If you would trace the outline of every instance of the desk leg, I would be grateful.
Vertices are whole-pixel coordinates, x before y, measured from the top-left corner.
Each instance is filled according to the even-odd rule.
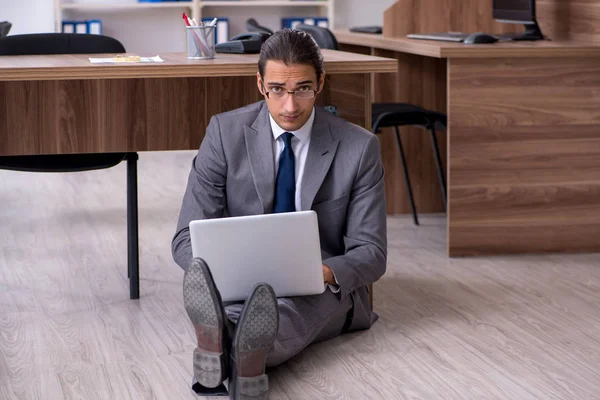
[[[600,251],[600,200],[600,65],[599,58],[487,58],[483,59],[449,59],[448,75],[449,131],[449,172],[448,251],[450,256],[490,254]]]
[[[130,299],[139,299],[139,254],[138,231],[137,172],[137,167],[138,153],[127,153],[127,229],[128,233],[127,237],[128,247],[128,275],[130,283]]]

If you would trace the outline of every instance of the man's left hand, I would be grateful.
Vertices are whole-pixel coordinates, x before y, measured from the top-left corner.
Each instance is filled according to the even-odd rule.
[[[324,282],[328,284],[334,285],[336,284],[333,272],[331,268],[326,265],[322,264],[323,270]]]

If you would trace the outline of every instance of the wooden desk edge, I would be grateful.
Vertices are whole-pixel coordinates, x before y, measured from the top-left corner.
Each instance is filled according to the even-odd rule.
[[[125,70],[116,68],[112,69],[108,66],[91,69],[83,67],[75,67],[39,69],[35,68],[26,69],[20,68],[0,70],[0,81],[62,80],[83,79],[111,79],[134,78],[178,78],[201,77],[229,77],[254,76],[258,70],[256,65],[228,70],[228,68],[206,69],[192,66],[181,67],[170,65],[150,68],[144,70],[145,67],[129,67]],[[325,67],[325,72],[330,75],[361,73],[392,73],[397,71],[397,60],[391,59],[375,63],[371,62],[363,63],[359,62],[351,63],[339,62]]]
[[[73,65],[69,65],[69,59],[63,58],[56,64],[46,61],[46,65],[36,65],[36,58],[16,58],[25,56],[8,56],[13,58],[4,65],[0,64],[0,81],[57,80],[88,79],[150,78],[229,77],[254,76],[257,71],[257,59],[248,57],[238,58],[230,63],[225,59],[218,63],[189,62],[179,54],[179,58],[171,60],[167,59],[165,63],[155,64],[89,64],[80,59],[76,59]],[[382,73],[397,72],[397,60],[393,58],[386,58],[362,55],[337,51],[323,50],[325,60],[324,65],[326,74]]]
[[[336,30],[334,33],[339,43],[344,44],[363,46],[437,58],[546,58],[550,57],[563,58],[579,57],[592,58],[600,58],[600,44],[571,41],[522,42],[514,43],[467,45],[461,43],[441,42],[402,38],[391,38],[380,35],[356,33],[345,30]]]

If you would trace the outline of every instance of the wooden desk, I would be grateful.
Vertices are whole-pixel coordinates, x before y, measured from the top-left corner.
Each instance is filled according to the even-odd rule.
[[[89,64],[88,55],[19,56],[0,56],[0,155],[19,155],[176,150],[198,149],[211,115],[246,105],[262,99],[256,85],[256,76],[258,55],[232,55],[220,54],[212,61],[189,61],[184,53],[160,54],[166,62],[151,64],[128,63],[112,64]],[[371,121],[370,95],[371,73],[396,71],[396,60],[334,51],[324,49],[325,68],[328,78],[319,103],[337,105],[340,116],[370,129]]]
[[[570,41],[546,41],[476,45],[395,38],[336,30],[335,34],[344,50],[395,58],[399,61],[397,74],[383,74],[374,78],[374,101],[410,102],[448,114],[448,135],[440,134],[441,143],[446,141],[447,148],[439,149],[447,155],[448,200],[448,252],[450,256],[510,253],[600,251],[600,237],[597,233],[600,226],[600,45]],[[443,211],[429,140],[422,131],[409,128],[403,136],[419,213]],[[386,187],[391,212],[409,212],[399,163],[391,135],[382,137],[387,176]]]
[[[90,64],[87,55],[17,56],[0,56],[0,156],[20,155],[129,152],[198,149],[211,116],[217,113],[237,108],[262,99],[256,84],[258,55],[232,55],[220,54],[212,61],[189,61],[185,54],[160,54],[166,62],[153,64]],[[327,79],[325,87],[318,100],[320,105],[336,105],[340,116],[370,130],[371,124],[371,73],[394,73],[397,68],[397,60],[327,50],[323,50]],[[129,260],[131,298],[139,298],[137,246],[137,232],[135,235],[133,253]],[[132,223],[137,227],[137,211]]]

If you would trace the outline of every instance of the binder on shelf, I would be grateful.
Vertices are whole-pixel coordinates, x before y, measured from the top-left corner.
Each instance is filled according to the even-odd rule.
[[[87,34],[88,32],[88,26],[86,22],[84,21],[76,21],[75,26],[75,33],[82,34]]]
[[[311,25],[315,25],[329,29],[328,18],[324,17],[292,17],[288,18],[281,18],[281,25],[282,29],[289,28],[293,29],[299,24]]]
[[[65,33],[75,33],[75,26],[76,22],[74,21],[62,21],[62,32]]]
[[[215,40],[215,44],[226,42],[229,40],[229,22],[228,18],[222,18],[218,17],[214,36]],[[210,23],[215,17],[209,18],[208,17],[201,20],[206,24]]]
[[[102,34],[102,24],[101,20],[97,19],[91,20],[66,20],[62,21],[62,32],[65,33],[92,34]]]
[[[87,20],[87,33],[92,34],[96,34],[101,35],[102,33],[102,24],[100,20],[96,19],[92,20]]]

